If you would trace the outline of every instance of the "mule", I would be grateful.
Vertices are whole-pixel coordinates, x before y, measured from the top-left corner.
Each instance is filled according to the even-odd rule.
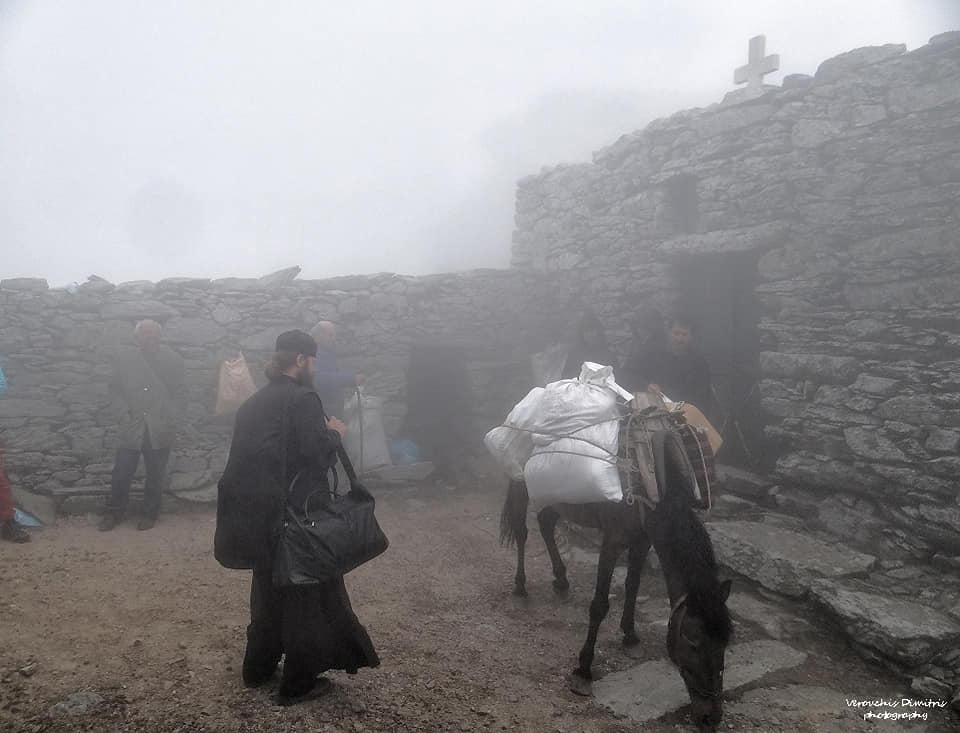
[[[560,517],[586,527],[599,528],[602,534],[595,593],[590,606],[589,629],[571,680],[571,690],[580,695],[591,695],[592,667],[598,630],[609,609],[609,593],[615,564],[624,549],[629,552],[623,611],[620,624],[626,649],[640,644],[635,628],[635,607],[642,567],[651,546],[656,550],[664,575],[671,606],[667,636],[667,653],[678,668],[690,697],[692,714],[699,732],[715,731],[722,717],[723,674],[725,649],[732,633],[732,624],[726,604],[732,582],[719,580],[716,560],[708,534],[693,510],[689,495],[684,491],[668,489],[654,511],[637,502],[633,504],[607,502],[577,505],[556,505],[544,508],[537,515],[540,530],[546,544],[553,568],[555,592],[564,592],[570,587],[553,532]],[[518,561],[513,594],[526,596],[524,554],[527,537],[526,516],[529,501],[526,486],[523,481],[511,481],[501,516],[501,543],[516,544]]]

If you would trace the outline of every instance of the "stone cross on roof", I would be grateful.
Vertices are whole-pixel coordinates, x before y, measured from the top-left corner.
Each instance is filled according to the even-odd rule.
[[[779,54],[765,56],[765,36],[761,35],[749,39],[749,53],[747,65],[737,68],[734,73],[734,84],[746,83],[748,88],[762,86],[764,75],[779,69]]]

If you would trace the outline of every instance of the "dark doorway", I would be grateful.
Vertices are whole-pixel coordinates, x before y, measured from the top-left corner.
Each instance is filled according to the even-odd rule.
[[[695,342],[708,361],[715,393],[713,416],[725,441],[718,458],[718,462],[747,468],[766,468],[770,458],[764,448],[763,423],[759,392],[759,361],[760,343],[758,327],[760,308],[756,295],[757,255],[752,253],[699,255],[673,264],[673,273],[678,307],[696,319]]]

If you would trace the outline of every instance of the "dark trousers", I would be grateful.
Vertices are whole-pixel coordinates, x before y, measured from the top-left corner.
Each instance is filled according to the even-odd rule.
[[[170,452],[170,448],[154,449],[150,441],[149,432],[145,431],[141,450],[119,448],[116,453],[111,482],[111,493],[107,506],[107,512],[120,515],[125,512],[128,502],[131,484],[138,467],[141,453],[143,454],[146,472],[143,509],[142,513],[144,517],[155,519],[159,513],[163,485]]]

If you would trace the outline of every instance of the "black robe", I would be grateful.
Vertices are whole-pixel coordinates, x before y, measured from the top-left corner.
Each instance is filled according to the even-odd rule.
[[[225,567],[253,569],[251,616],[243,678],[252,683],[270,676],[285,651],[284,684],[300,689],[325,669],[344,669],[351,673],[364,666],[376,666],[380,663],[369,637],[354,615],[342,578],[323,585],[278,589],[271,582],[274,550],[287,503],[300,509],[313,491],[311,503],[329,499],[328,470],[335,464],[340,435],[325,427],[323,410],[318,395],[285,375],[267,384],[238,409],[228,463],[219,483],[215,556]],[[287,487],[299,473],[294,491],[287,498]]]

